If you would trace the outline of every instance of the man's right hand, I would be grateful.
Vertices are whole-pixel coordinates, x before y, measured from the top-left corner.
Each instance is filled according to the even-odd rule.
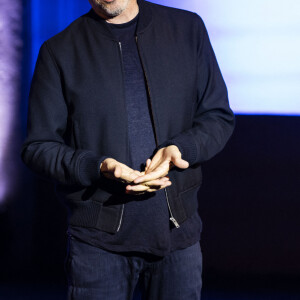
[[[135,179],[139,177],[144,175],[144,172],[140,172],[131,168],[126,165],[121,163],[116,160],[111,158],[107,158],[101,163],[100,170],[103,175],[107,178],[123,182],[123,183],[132,184]],[[146,182],[144,182],[141,184],[137,184],[132,188],[126,188],[126,193],[136,195],[142,194],[146,192],[153,192],[171,185],[168,177],[161,178]]]

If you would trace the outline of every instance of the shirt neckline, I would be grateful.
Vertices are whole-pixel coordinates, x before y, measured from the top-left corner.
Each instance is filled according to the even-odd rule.
[[[136,25],[137,22],[139,17],[139,12],[133,19],[128,22],[119,24],[117,24],[106,22],[110,27],[118,29],[125,28],[129,27],[133,25]]]

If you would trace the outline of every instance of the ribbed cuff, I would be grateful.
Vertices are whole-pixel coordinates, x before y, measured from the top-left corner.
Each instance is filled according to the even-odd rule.
[[[191,137],[184,135],[179,135],[171,139],[166,141],[157,148],[159,149],[172,145],[173,145],[177,146],[182,155],[182,159],[185,160],[191,165],[195,163],[197,159],[197,147],[192,137]]]
[[[78,170],[78,176],[80,184],[84,186],[89,186],[91,185],[100,179],[101,175],[100,168],[101,162],[107,158],[108,157],[102,156],[103,157],[98,157],[92,154],[93,153],[88,153],[82,157],[79,163]]]

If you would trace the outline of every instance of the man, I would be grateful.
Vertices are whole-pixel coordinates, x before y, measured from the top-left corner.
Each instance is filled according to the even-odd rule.
[[[200,17],[193,13],[154,4],[141,0],[89,0],[93,10],[78,19],[62,32],[44,43],[40,51],[31,88],[28,117],[28,136],[23,146],[22,157],[25,163],[34,170],[56,180],[58,184],[57,191],[63,194],[69,210],[69,224],[68,233],[70,245],[67,267],[69,282],[68,299],[131,299],[137,282],[142,285],[145,299],[200,299],[202,259],[199,244],[201,228],[201,221],[197,211],[198,205],[197,195],[202,179],[200,164],[218,153],[225,145],[233,130],[234,118],[229,106],[226,87],[218,66],[204,25]]]

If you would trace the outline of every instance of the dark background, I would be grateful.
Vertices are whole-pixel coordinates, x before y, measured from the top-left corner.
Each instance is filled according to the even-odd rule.
[[[204,268],[203,277],[205,289],[224,290],[223,289],[256,291],[267,290],[285,291],[289,293],[300,291],[299,285],[300,263],[299,255],[300,251],[300,221],[299,217],[300,207],[299,197],[300,193],[300,165],[299,150],[300,142],[299,135],[300,117],[260,116],[245,116],[237,115],[236,120],[236,129],[231,139],[222,153],[203,165],[204,177],[203,186],[199,194],[200,212],[204,225],[201,244],[204,258]],[[66,215],[63,205],[54,197],[53,184],[35,175],[20,163],[20,169],[22,173],[22,183],[17,196],[10,201],[6,211],[1,213],[0,223],[1,248],[0,252],[1,282],[35,285],[48,285],[63,289],[65,282],[64,270]]]
[[[236,129],[225,150],[210,161],[203,164],[204,181],[199,196],[200,207],[199,212],[203,221],[203,231],[201,244],[204,260],[203,280],[204,284],[204,291],[222,292],[228,290],[235,292],[244,291],[261,295],[271,290],[278,295],[284,293],[279,299],[300,299],[300,186],[300,160],[299,156],[300,144],[300,117],[237,115],[236,120]],[[15,188],[0,210],[0,299],[26,299],[22,296],[13,297],[13,295],[26,295],[47,289],[42,298],[29,295],[27,299],[52,299],[60,299],[54,293],[64,294],[66,281],[64,271],[64,262],[66,247],[66,213],[64,207],[55,197],[52,183],[34,174],[23,165],[19,155],[21,144],[25,137],[26,125],[27,97],[36,50],[33,46],[53,35],[78,15],[82,14],[87,6],[87,1],[74,1],[73,11],[69,10],[67,14],[60,13],[61,22],[55,22],[57,7],[66,5],[67,1],[52,0],[40,7],[38,12],[33,10],[32,5],[33,1],[24,1],[23,21],[24,25],[23,36],[22,95],[15,125],[16,133],[11,140],[11,156],[14,162]],[[226,299],[217,295],[214,299]],[[262,299],[276,299],[267,296]],[[37,23],[41,25],[33,30]],[[38,30],[39,34],[32,34]],[[10,296],[3,296],[6,292]],[[254,299],[261,299],[255,295]]]

